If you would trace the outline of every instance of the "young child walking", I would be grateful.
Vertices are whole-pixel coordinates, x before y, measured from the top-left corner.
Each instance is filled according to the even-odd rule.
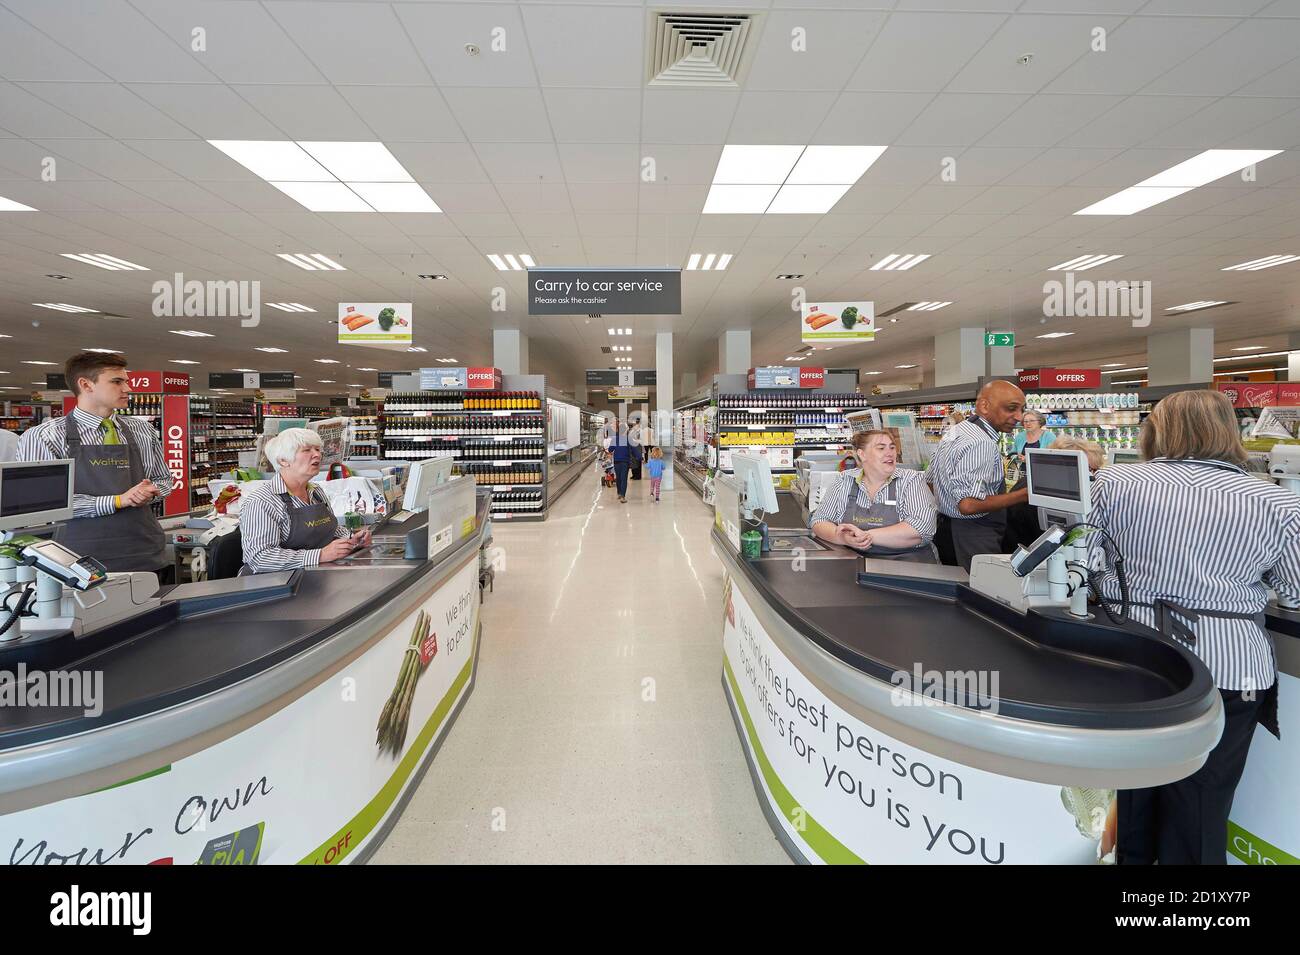
[[[646,465],[649,474],[652,498],[657,503],[660,499],[660,492],[662,477],[666,463],[663,458],[661,450],[657,447],[653,447]]]

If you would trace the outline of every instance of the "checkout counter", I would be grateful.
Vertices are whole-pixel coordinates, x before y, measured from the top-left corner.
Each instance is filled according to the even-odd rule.
[[[1037,605],[1019,610],[974,589],[960,568],[867,559],[814,538],[806,529],[768,526],[770,549],[754,560],[742,556],[740,530],[745,525],[741,486],[727,477],[718,481],[713,548],[724,568],[723,685],[761,804],[777,837],[795,861],[815,863],[1089,864],[1113,852],[1117,789],[1162,785],[1198,770],[1220,736],[1223,722],[1221,700],[1208,671],[1190,651],[1162,636],[1072,615],[1067,607]],[[1263,761],[1253,752],[1247,772]]]
[[[365,862],[396,821],[473,688],[480,637],[479,550],[489,529],[490,496],[461,478],[432,489],[428,509],[400,526],[375,525],[375,547],[325,567],[162,588],[110,623],[93,616],[91,594],[117,584],[113,578],[67,597],[63,608],[77,614],[77,626],[0,636],[0,719],[0,863],[328,864]]]

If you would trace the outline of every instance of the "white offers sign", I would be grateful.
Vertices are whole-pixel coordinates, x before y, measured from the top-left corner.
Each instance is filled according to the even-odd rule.
[[[801,319],[802,341],[806,343],[842,344],[873,341],[875,333],[874,314],[874,302],[827,302],[815,303],[805,302],[801,307]]]

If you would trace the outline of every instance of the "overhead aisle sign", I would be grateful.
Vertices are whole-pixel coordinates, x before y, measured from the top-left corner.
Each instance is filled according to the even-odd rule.
[[[572,269],[528,269],[528,313],[536,315],[602,314],[681,315],[681,273],[679,269],[604,269],[576,268]]]

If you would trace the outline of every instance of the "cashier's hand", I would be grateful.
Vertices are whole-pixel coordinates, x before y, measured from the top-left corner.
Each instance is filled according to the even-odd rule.
[[[350,538],[352,545],[355,549],[362,549],[371,546],[371,531],[368,527],[354,533]]]
[[[861,529],[854,524],[844,523],[838,526],[840,542],[846,545],[864,549],[870,546],[871,541],[870,532]]]
[[[321,550],[320,560],[321,564],[331,563],[349,555],[355,547],[351,538],[333,540]]]
[[[135,507],[149,504],[158,493],[157,487],[150,480],[143,480],[120,496],[123,507]]]

